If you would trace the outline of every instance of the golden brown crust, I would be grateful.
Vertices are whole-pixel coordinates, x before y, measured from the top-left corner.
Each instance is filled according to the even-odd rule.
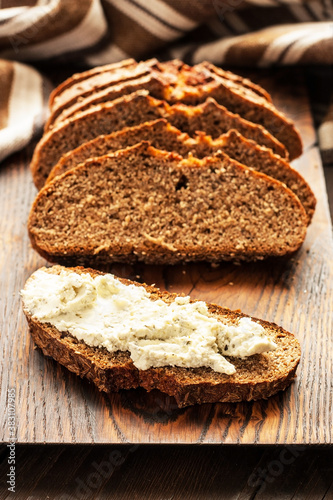
[[[269,102],[273,102],[272,101],[270,94],[263,88],[257,84],[246,78],[244,78],[229,71],[224,70],[220,68],[209,62],[205,61],[195,66],[198,67],[202,66],[207,68],[211,71],[230,80],[240,84],[245,88],[249,89],[265,99]]]
[[[174,397],[179,407],[202,403],[247,401],[266,398],[287,387],[294,377],[300,358],[300,346],[296,338],[291,334],[274,324],[253,318],[265,328],[266,332],[278,346],[277,350],[243,359],[229,358],[236,367],[237,371],[234,375],[219,374],[205,367],[194,369],[171,367],[156,368],[140,371],[134,366],[127,352],[110,353],[102,348],[90,347],[66,333],[61,333],[49,324],[38,322],[25,310],[33,340],[42,350],[44,354],[50,356],[74,373],[91,381],[102,391],[110,392],[142,386],[147,390],[158,389]],[[208,304],[210,312],[225,322],[232,324],[245,315],[237,311],[233,311],[214,304]],[[164,292],[148,285],[120,279],[124,283],[145,287],[154,299],[160,298],[171,303],[177,295]],[[74,268],[79,273],[87,272],[94,276],[101,273],[92,269]],[[51,268],[46,268],[47,272],[59,273],[62,268],[58,265]]]
[[[247,79],[217,67],[209,63],[202,63],[192,68],[178,60],[173,60],[161,63],[155,59],[151,59],[137,63],[133,60],[126,60],[122,63],[101,66],[74,76],[68,79],[53,91],[50,98],[49,105],[52,114],[45,128],[47,129],[63,111],[79,101],[94,94],[99,92],[103,89],[120,83],[127,80],[132,80],[141,76],[152,74],[156,76],[163,74],[169,83],[174,83],[181,72],[186,69],[189,75],[195,75],[201,67],[209,65],[209,69],[218,75],[221,75],[228,80],[232,81],[240,89],[244,88],[249,90],[271,102],[270,96],[264,89]]]

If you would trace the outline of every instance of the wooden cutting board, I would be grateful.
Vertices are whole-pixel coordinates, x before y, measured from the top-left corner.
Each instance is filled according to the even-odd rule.
[[[8,389],[15,389],[15,397],[17,441],[21,443],[206,443],[270,444],[283,443],[332,443],[332,410],[333,359],[332,338],[333,274],[332,270],[333,254],[332,233],[323,173],[305,89],[300,74],[281,71],[251,74],[252,78],[270,91],[277,106],[296,122],[304,141],[304,155],[293,164],[310,183],[318,199],[317,209],[302,249],[290,260],[238,265],[223,263],[218,268],[203,263],[171,267],[135,266],[117,265],[108,269],[121,276],[142,280],[173,292],[185,292],[193,297],[243,311],[250,315],[275,322],[296,335],[301,343],[303,353],[297,379],[288,390],[266,401],[236,404],[208,404],[179,410],[172,399],[156,391],[147,394],[144,390],[132,390],[110,395],[101,394],[89,383],[80,379],[34,349],[21,308],[19,293],[29,275],[46,262],[30,248],[25,224],[35,192],[28,167],[33,147],[13,156],[2,165],[0,173],[1,233],[1,305],[2,309],[1,344],[1,432],[3,441],[9,441],[8,419],[6,411]]]

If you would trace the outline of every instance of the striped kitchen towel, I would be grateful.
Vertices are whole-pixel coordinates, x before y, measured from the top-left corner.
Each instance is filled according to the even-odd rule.
[[[163,58],[180,58],[189,63],[196,63],[206,59],[220,65],[235,66],[268,67],[274,65],[325,65],[328,69],[333,63],[333,0],[296,0],[287,2],[282,0],[46,0],[0,0],[0,77],[0,159],[25,145],[39,128],[48,84],[34,69],[19,62],[37,63],[44,60],[54,65],[68,63],[83,66],[93,66],[116,61],[130,57],[144,59],[152,55]],[[326,100],[326,113],[321,113],[323,121],[319,124],[318,133],[324,161],[333,161],[333,105],[328,106],[328,94]]]
[[[52,88],[51,84],[32,67],[18,62],[12,61],[0,60],[0,161],[12,153],[19,150],[29,143],[31,139],[39,133],[45,120],[45,112],[49,94]]]

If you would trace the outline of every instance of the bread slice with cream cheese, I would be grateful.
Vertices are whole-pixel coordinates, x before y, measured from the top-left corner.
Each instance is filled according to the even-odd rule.
[[[22,293],[24,311],[28,321],[33,340],[46,356],[50,356],[62,365],[78,375],[92,381],[101,391],[112,392],[141,386],[148,390],[157,389],[175,398],[179,407],[203,403],[249,401],[267,398],[288,387],[294,378],[301,352],[299,343],[293,335],[274,324],[254,318],[250,322],[248,317],[240,312],[233,311],[214,304],[205,304],[183,298],[179,299],[179,295],[161,291],[154,287],[118,278],[110,277],[124,287],[139,287],[152,303],[159,301],[164,305],[172,305],[176,302],[194,304],[194,308],[200,305],[199,310],[204,307],[210,320],[228,331],[239,327],[240,321],[253,325],[270,344],[269,350],[246,356],[226,356],[227,350],[213,344],[217,356],[225,358],[234,368],[230,374],[217,371],[208,366],[185,367],[176,365],[150,366],[146,369],[141,369],[136,366],[140,361],[133,361],[131,351],[114,351],[97,342],[85,341],[76,333],[71,333],[65,323],[67,311],[74,307],[78,317],[80,313],[78,302],[83,293],[79,283],[66,289],[66,301],[61,301],[64,315],[56,328],[53,320],[38,309],[39,302],[34,298],[34,281],[37,277],[37,273],[51,276],[70,275],[74,273],[76,277],[88,276],[91,281],[100,278],[107,280],[109,275],[91,269],[54,267],[39,270],[29,278]],[[46,280],[45,286],[47,291],[46,304],[49,300],[51,316],[57,318],[57,299],[61,290],[56,286],[50,289]],[[159,346],[163,345],[163,341],[172,342],[172,337],[165,340],[161,331],[158,336]],[[191,336],[182,340],[182,347],[191,342]],[[238,342],[231,332],[228,343]],[[89,297],[83,304],[85,308],[90,308]],[[140,338],[139,325],[133,336]],[[163,365],[163,360],[159,362],[157,357],[152,364]],[[38,295],[43,286],[39,282]],[[188,318],[196,324],[197,318]],[[105,297],[105,284],[102,291]],[[96,344],[90,346],[87,342]],[[120,314],[127,314],[125,310]]]

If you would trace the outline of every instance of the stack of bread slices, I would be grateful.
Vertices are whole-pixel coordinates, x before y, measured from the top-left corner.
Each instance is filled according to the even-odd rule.
[[[189,66],[178,60],[160,62],[154,59],[138,63],[130,59],[119,63],[98,67],[86,72],[74,75],[54,90],[50,98],[50,115],[42,138],[36,148],[31,165],[35,185],[40,190],[31,210],[28,226],[33,247],[49,260],[65,264],[98,264],[141,261],[156,264],[206,260],[212,262],[223,260],[258,260],[266,257],[287,255],[297,251],[303,242],[315,208],[316,200],[309,186],[299,173],[288,163],[302,153],[301,139],[292,122],[275,108],[268,93],[258,85],[206,62]]]

